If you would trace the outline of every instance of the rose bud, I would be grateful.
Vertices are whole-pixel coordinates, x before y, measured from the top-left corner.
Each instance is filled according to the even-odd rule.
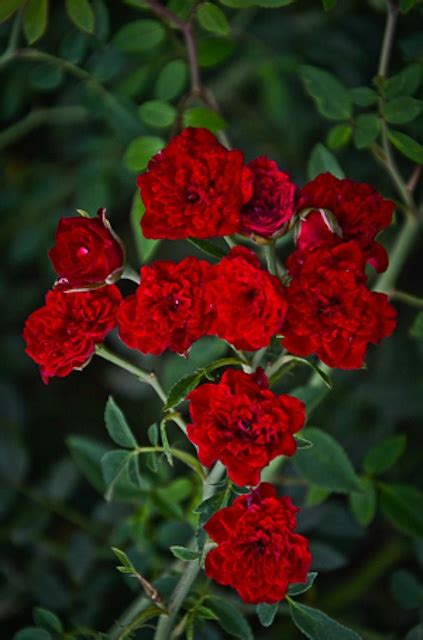
[[[57,228],[54,247],[49,251],[49,256],[55,270],[59,277],[54,286],[63,290],[83,290],[95,288],[116,282],[121,276],[123,271],[125,255],[122,243],[118,237],[113,231],[106,215],[106,209],[99,209],[97,218],[81,217],[61,218]]]
[[[260,244],[265,244],[268,240],[285,234],[295,213],[297,197],[299,191],[297,187],[290,179],[288,175],[280,170],[275,162],[264,157],[260,157],[247,164],[253,175],[253,194],[251,200],[241,209],[241,226],[243,234],[251,237]]]

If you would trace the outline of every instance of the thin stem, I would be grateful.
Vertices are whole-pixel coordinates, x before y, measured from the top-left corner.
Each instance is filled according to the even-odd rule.
[[[120,104],[116,99],[97,79],[84,69],[66,60],[37,49],[17,49],[7,60],[20,59],[45,62],[57,67],[83,81],[93,88],[99,94],[102,99],[104,104],[108,105],[115,113],[118,116],[125,119],[129,126],[131,134],[137,134],[140,130],[139,124],[135,117]]]
[[[180,609],[194,582],[200,570],[200,564],[197,559],[188,563],[186,568],[182,575],[171,596],[168,607],[168,614],[160,617],[154,638],[154,640],[169,640],[173,628]],[[203,492],[203,501],[213,495],[215,491],[215,485],[222,477],[225,470],[222,464],[218,462],[214,467],[205,481]]]
[[[416,218],[410,216],[406,220],[398,236],[395,244],[390,256],[390,264],[388,270],[379,276],[373,288],[377,291],[387,293],[392,290],[406,260],[411,247],[418,237],[417,231],[419,226]]]
[[[146,371],[135,365],[129,362],[122,357],[109,350],[105,345],[101,344],[95,347],[95,354],[112,363],[127,371],[136,377],[141,381],[151,386],[162,401],[165,402],[167,397],[157,378],[155,373]]]
[[[175,14],[157,0],[147,0],[148,5],[155,14],[177,28],[181,33],[185,41],[188,62],[190,71],[191,85],[191,92],[196,95],[201,96],[202,88],[198,60],[197,49],[195,40],[192,29],[191,18],[186,22],[181,19]]]
[[[423,298],[414,295],[406,292],[394,290],[388,293],[391,299],[398,300],[416,308],[423,308]]]
[[[264,246],[264,250],[268,269],[271,274],[277,275],[276,252],[275,242],[273,242]]]
[[[379,76],[384,78],[387,74],[388,66],[392,48],[396,25],[399,9],[396,2],[393,0],[387,0],[387,8],[388,6],[387,18],[384,35],[379,61],[378,74]]]
[[[88,112],[84,107],[78,106],[71,106],[69,107],[56,107],[36,109],[16,123],[0,132],[0,149],[12,144],[36,128],[45,124],[52,125],[73,125],[81,123],[87,120],[89,116]]]

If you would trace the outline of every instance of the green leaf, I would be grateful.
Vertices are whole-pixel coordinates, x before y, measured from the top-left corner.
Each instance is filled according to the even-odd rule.
[[[114,450],[106,453],[101,460],[101,465],[106,488],[105,498],[108,502],[113,498],[115,487],[118,481],[127,475],[127,469],[129,461],[133,454],[127,451],[119,450]]]
[[[44,33],[47,26],[47,22],[48,0],[29,0],[25,6],[23,25],[25,36],[29,44],[32,44],[38,40]]]
[[[134,139],[127,148],[123,160],[125,166],[130,170],[135,172],[145,170],[150,159],[164,147],[165,143],[163,139],[156,136],[142,136]]]
[[[416,6],[420,0],[400,0],[400,4],[399,2],[401,12],[403,13],[407,13],[408,12]]]
[[[385,104],[383,110],[385,118],[390,124],[405,124],[415,119],[421,112],[423,103],[421,101],[411,97],[399,97],[393,99]]]
[[[335,150],[343,147],[347,145],[351,138],[353,131],[352,126],[347,123],[342,123],[333,127],[332,127],[327,136],[326,141],[329,148]]]
[[[409,631],[404,640],[422,640],[423,636],[423,623],[419,624]]]
[[[381,502],[382,510],[391,522],[395,526],[401,531],[412,536],[423,537],[423,493],[417,489],[409,485],[399,484],[390,485],[379,483],[381,498]]]
[[[202,240],[191,238],[186,239],[199,249],[211,256],[219,258],[219,259],[225,257],[227,254],[227,252],[217,245],[207,240]]]
[[[390,589],[392,594],[400,605],[402,609],[407,610],[417,609],[419,607],[423,604],[423,589],[421,585],[409,571],[399,570],[392,575],[390,582]]]
[[[310,156],[308,164],[308,175],[310,180],[311,180],[321,173],[327,172],[331,173],[338,178],[343,178],[345,175],[336,157],[321,143],[317,143],[312,150]]]
[[[419,64],[411,64],[404,69],[399,73],[393,76],[386,81],[383,88],[385,99],[389,100],[395,97],[402,96],[409,96],[414,94],[417,90],[420,84],[422,75],[422,71]]]
[[[34,622],[37,626],[42,628],[49,632],[56,633],[63,633],[63,626],[60,620],[57,615],[50,611],[44,608],[38,607],[33,608],[33,618]]]
[[[329,375],[321,368],[313,362],[302,357],[298,356],[289,356],[289,362],[297,362],[301,364],[304,364],[313,370],[320,378],[326,387],[331,390],[334,389]]]
[[[163,407],[163,411],[168,411],[176,406],[185,399],[188,393],[197,387],[203,378],[205,371],[204,369],[197,371],[182,378],[171,387],[166,401]]]
[[[80,29],[88,33],[93,33],[95,24],[95,18],[93,10],[88,0],[66,0],[66,9],[69,17],[74,24]]]
[[[203,2],[198,8],[197,13],[197,17],[200,24],[204,29],[217,35],[224,36],[228,34],[229,30],[229,25],[225,15],[222,10],[211,2]]]
[[[323,8],[324,6],[325,11],[328,11],[332,9],[336,4],[337,0],[322,0]]]
[[[130,53],[135,53],[144,51],[152,48],[158,45],[164,38],[165,34],[165,30],[163,26],[159,21],[151,19],[136,20],[125,25],[118,30],[113,39],[114,45],[122,51]]]
[[[251,0],[251,5],[266,8],[278,8],[286,6],[293,3],[296,0]]]
[[[112,547],[111,549],[121,563],[122,567],[117,567],[119,570],[124,569],[126,570],[125,573],[137,574],[136,570],[132,563],[124,551],[116,547]],[[125,571],[121,571],[122,573]]]
[[[307,493],[306,501],[304,506],[316,506],[323,503],[327,499],[331,493],[329,490],[319,487],[315,485],[311,485]]]
[[[35,627],[28,627],[19,631],[13,636],[13,640],[52,640],[52,637],[49,632],[44,629],[42,629]]]
[[[308,449],[312,447],[313,443],[310,441],[302,437],[295,433],[294,438],[295,440],[297,445],[297,449]]]
[[[302,432],[305,438],[313,443],[313,448],[299,450],[293,460],[294,465],[304,477],[312,483],[335,492],[348,493],[355,491],[360,491],[361,487],[359,480],[355,473],[351,463],[345,452],[332,436],[314,427],[309,427]]]
[[[145,211],[145,207],[138,190],[134,195],[130,214],[133,238],[134,238],[139,259],[143,264],[147,263],[157,249],[161,242],[160,240],[149,239],[144,237],[140,223]]]
[[[120,408],[116,404],[112,396],[109,396],[105,409],[105,422],[107,430],[112,440],[117,444],[123,447],[131,449],[137,447],[137,441],[133,435],[124,415]]]
[[[303,385],[305,386],[300,386],[293,389],[290,394],[304,402],[306,406],[307,412],[308,417],[310,417],[314,411],[328,395],[329,391],[327,387],[322,385],[317,385],[313,386],[309,385]]]
[[[298,628],[305,636],[311,640],[361,640],[361,637],[355,632],[340,624],[332,619],[324,613],[318,610],[299,603],[297,601],[289,600],[291,614],[293,621]]]
[[[25,0],[1,0],[0,5],[0,23],[8,19],[20,7],[24,4]]]
[[[174,121],[177,115],[177,111],[172,105],[162,100],[151,100],[144,103],[138,110],[141,118],[146,124],[154,127],[163,128],[169,127]]]
[[[362,149],[370,146],[375,141],[379,134],[380,128],[380,118],[375,114],[360,114],[356,120],[356,126],[354,132],[354,143],[357,149]]]
[[[156,97],[162,100],[172,100],[182,93],[186,85],[188,76],[186,63],[182,60],[173,60],[166,64],[158,76],[155,88],[155,93]]]
[[[190,454],[184,451],[177,449],[172,448],[171,451],[173,456],[181,461],[188,466],[202,479],[204,479],[204,474],[203,469],[197,458]]]
[[[267,627],[271,626],[273,622],[277,612],[279,605],[279,603],[272,604],[270,605],[266,603],[261,603],[257,605],[256,610],[259,619],[262,626]]]
[[[203,619],[210,620],[217,620],[217,616],[207,607],[201,605],[195,607],[195,615]]]
[[[423,311],[420,311],[415,317],[413,321],[413,323],[409,331],[410,335],[416,338],[422,338],[423,336]]]
[[[187,561],[191,561],[199,558],[199,554],[196,550],[181,546],[175,545],[170,547],[170,550],[175,557],[182,560]]]
[[[378,97],[377,93],[374,90],[367,87],[357,87],[349,90],[352,102],[357,105],[363,107],[368,107],[373,105],[377,103]]]
[[[148,428],[147,435],[148,433],[148,438],[150,442],[153,446],[158,446],[159,442],[159,431],[156,423],[154,423]]]
[[[198,58],[200,66],[206,68],[211,67],[222,62],[231,55],[234,49],[234,43],[230,40],[210,36],[202,39],[198,42]]]
[[[332,74],[322,69],[304,64],[300,69],[300,74],[307,93],[314,98],[317,108],[322,115],[330,119],[348,119],[352,113],[352,104],[350,94],[347,88]]]
[[[375,445],[366,455],[363,462],[363,466],[366,472],[370,474],[379,474],[383,473],[393,466],[399,458],[404,453],[406,446],[406,438],[403,434],[398,436],[393,436]]]
[[[224,631],[241,640],[255,640],[250,626],[245,618],[236,607],[232,605],[226,600],[212,596],[207,598],[207,605],[217,617],[217,621]]]
[[[349,497],[351,509],[358,523],[364,527],[368,526],[372,521],[374,517],[376,509],[376,492],[374,484],[372,480],[368,478],[361,478],[362,491],[359,493],[352,493]]]
[[[129,481],[134,487],[139,488],[145,488],[145,483],[144,483],[140,473],[138,456],[134,455],[129,458],[127,468],[127,476]]]
[[[106,446],[92,439],[80,436],[71,436],[66,441],[67,445],[76,464],[80,470],[95,488],[98,492],[104,492],[104,483],[101,468],[101,459],[107,450]]]
[[[290,4],[296,0],[220,0],[220,2],[226,6],[233,8],[247,8],[255,6],[259,7],[268,8],[278,8],[286,6]]]
[[[307,576],[307,581],[304,583],[297,583],[289,585],[288,594],[290,596],[296,596],[304,593],[310,589],[313,585],[318,574],[317,572],[309,572]]]
[[[423,145],[420,144],[407,135],[397,131],[389,130],[388,135],[391,142],[400,152],[408,158],[415,162],[419,164],[423,164]]]
[[[217,113],[205,107],[194,107],[185,111],[183,115],[183,123],[185,127],[197,127],[206,128],[215,133],[225,128],[226,124],[225,120]]]

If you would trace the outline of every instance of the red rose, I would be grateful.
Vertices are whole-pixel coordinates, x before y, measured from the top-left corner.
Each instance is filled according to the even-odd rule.
[[[172,140],[165,149],[152,158],[149,163],[147,172],[138,177],[137,183],[146,210],[141,222],[142,229],[145,237],[174,239],[191,237],[202,238],[232,234],[239,230],[241,206],[251,197],[251,172],[244,165],[243,154],[237,150],[229,151],[219,143],[209,131],[199,128],[187,128]]]
[[[205,564],[206,574],[220,584],[233,587],[244,602],[255,604],[265,602],[269,604],[281,601],[285,597],[289,584],[306,582],[312,559],[306,538],[295,533],[297,509],[288,497],[279,497],[271,484],[264,483],[251,493],[236,498],[232,506],[222,509],[213,515],[204,527],[209,535],[219,545],[208,553]]]
[[[199,447],[198,456],[201,463],[209,467],[219,460],[226,466],[230,479],[238,486],[259,484],[261,471],[274,458],[280,455],[292,456],[296,450],[296,443],[293,435],[303,427],[305,419],[304,404],[297,399],[286,395],[276,396],[268,387],[268,380],[261,370],[251,375],[238,370],[227,369],[218,384],[203,384],[188,395],[190,402],[190,413],[193,424],[188,425],[187,435],[190,440]]]
[[[366,277],[364,273],[365,259],[358,243],[351,241],[335,245],[324,245],[320,247],[296,251],[288,258],[287,265],[292,280],[287,290],[288,311],[282,331],[284,347],[293,354],[305,356],[315,353],[327,366],[345,369],[359,368],[363,365],[368,343],[376,343],[393,332],[396,324],[396,311],[389,303],[386,295],[369,291],[366,286]]]
[[[255,350],[268,346],[272,337],[278,332],[285,315],[287,306],[284,289],[278,279],[263,269],[256,255],[249,249],[242,247],[236,247],[215,267],[205,294],[211,307],[215,310],[215,316],[210,331],[239,349]]]
[[[52,376],[65,377],[74,369],[81,369],[93,355],[95,344],[100,342],[116,326],[116,313],[122,296],[116,286],[108,286],[97,290],[86,292],[72,292],[66,293],[56,290],[47,293],[45,305],[31,314],[25,324],[23,335],[26,345],[26,352],[39,366],[43,381],[47,384]]]
[[[49,256],[55,270],[59,277],[57,286],[62,289],[85,289],[110,284],[118,279],[123,271],[124,253],[121,243],[113,232],[107,219],[105,209],[100,209],[97,218],[75,217],[61,219],[56,232],[56,244],[49,252]]]
[[[340,180],[329,173],[325,173],[318,176],[302,189],[298,210],[310,208],[317,209],[308,213],[300,225],[300,231],[297,243],[299,249],[316,246],[329,241],[339,242],[339,238],[332,231],[323,211],[318,211],[325,209],[330,211],[334,216],[345,241],[354,240],[358,242],[364,253],[366,260],[379,272],[386,270],[388,263],[388,257],[384,248],[374,241],[377,234],[388,226],[391,222],[394,208],[394,203],[383,198],[369,185],[345,179]]]
[[[286,231],[289,222],[295,213],[298,188],[290,179],[288,175],[280,170],[275,162],[264,157],[260,157],[248,164],[253,174],[253,195],[250,201],[244,205],[241,211],[241,228],[244,235],[255,235],[266,238],[278,237]]]
[[[209,312],[205,306],[203,292],[207,271],[212,266],[191,256],[179,262],[157,261],[151,266],[144,266],[141,270],[141,282],[135,294],[128,297],[122,302],[118,314],[119,335],[125,344],[142,352],[160,355],[166,348],[184,355],[195,340],[207,333],[209,326]]]

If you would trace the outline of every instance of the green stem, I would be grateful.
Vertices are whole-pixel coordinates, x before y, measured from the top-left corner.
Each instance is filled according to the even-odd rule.
[[[390,568],[394,566],[409,553],[409,547],[401,540],[394,540],[381,547],[377,553],[373,556],[366,565],[358,569],[356,573],[348,580],[339,585],[321,601],[321,608],[330,610],[341,609],[347,605],[352,603],[361,597],[370,586],[384,575]]]
[[[390,255],[390,264],[388,270],[379,276],[373,288],[377,291],[387,293],[393,289],[396,281],[402,269],[411,247],[416,240],[419,224],[417,219],[411,216],[406,219]]]
[[[105,345],[101,344],[95,347],[95,354],[127,371],[136,377],[141,381],[151,386],[162,401],[165,402],[167,397],[154,372],[148,372],[129,362],[122,357],[109,350]]]
[[[277,270],[276,251],[276,247],[274,242],[271,243],[264,246],[264,250],[268,269],[271,274],[277,275]]]
[[[173,628],[180,609],[194,582],[200,570],[200,564],[198,560],[189,562],[171,596],[168,607],[168,615],[161,616],[159,620],[155,635],[153,640],[169,640]],[[213,495],[215,491],[215,484],[220,480],[224,473],[225,469],[222,464],[217,462],[204,483],[203,496],[203,501]]]
[[[0,132],[0,149],[12,144],[17,140],[27,134],[35,128],[45,124],[52,125],[72,125],[79,124],[86,121],[89,115],[87,110],[83,107],[77,106],[71,106],[69,107],[57,107],[38,109],[33,111],[19,121],[8,128]]]
[[[423,298],[401,291],[394,290],[389,293],[390,298],[393,299],[398,300],[416,308],[423,308]]]
[[[17,49],[6,60],[16,59],[20,59],[38,62],[43,62],[48,63],[72,75],[92,87],[101,98],[103,103],[107,105],[118,117],[125,120],[128,124],[131,135],[137,135],[140,131],[140,125],[133,115],[123,107],[118,101],[97,79],[84,69],[68,61],[61,58],[37,49]]]

